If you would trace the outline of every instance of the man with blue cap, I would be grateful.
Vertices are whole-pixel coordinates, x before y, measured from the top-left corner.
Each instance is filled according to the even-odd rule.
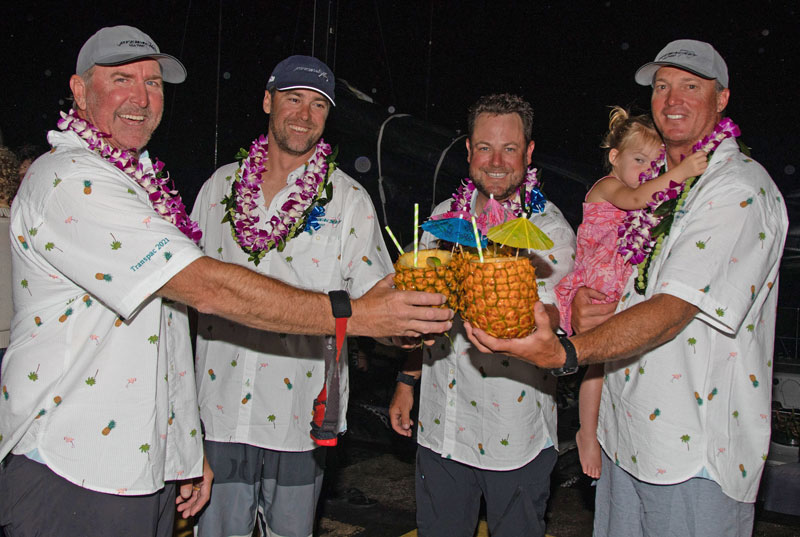
[[[0,523],[10,535],[172,536],[175,506],[184,518],[199,512],[210,496],[212,473],[204,457],[185,304],[256,328],[288,333],[332,334],[343,325],[354,335],[420,335],[449,329],[450,311],[418,306],[443,304],[444,296],[391,290],[391,281],[382,281],[367,294],[351,302],[344,289],[333,297],[295,288],[247,269],[204,255],[197,243],[202,235],[160,164],[143,151],[160,121],[164,105],[163,83],[181,83],[187,75],[179,60],[162,52],[148,35],[130,25],[102,28],[83,45],[70,83],[75,105],[47,136],[52,149],[30,166],[11,210],[12,264],[15,312],[11,328],[11,341],[3,361],[0,415]],[[302,151],[301,139],[318,126],[316,119],[298,111],[303,121],[286,120],[283,131],[288,145]],[[287,213],[297,223],[297,205]]]
[[[262,110],[269,115],[268,133],[255,139],[238,161],[219,168],[203,186],[191,212],[204,232],[200,245],[211,256],[247,267],[294,286],[330,294],[334,301],[341,295],[360,297],[393,271],[371,199],[364,188],[336,167],[331,147],[321,138],[328,115],[335,102],[335,78],[329,67],[315,57],[296,55],[279,62],[268,79]],[[258,523],[261,535],[308,537],[313,533],[315,508],[321,489],[326,449],[345,428],[347,393],[347,361],[343,341],[332,337],[288,335],[281,330],[255,330],[212,315],[199,316],[196,364],[200,412],[206,430],[205,451],[216,477],[210,502],[198,521],[199,536],[250,535]]]

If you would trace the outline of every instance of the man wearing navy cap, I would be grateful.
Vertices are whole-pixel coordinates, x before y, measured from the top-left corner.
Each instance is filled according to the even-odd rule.
[[[740,151],[734,138],[740,131],[723,113],[730,97],[728,70],[723,58],[709,43],[682,39],[668,44],[654,59],[637,70],[635,81],[651,88],[651,115],[667,146],[663,165],[669,168],[696,149],[710,152],[707,170],[698,178],[687,180],[681,191],[669,190],[655,215],[665,217],[656,229],[651,216],[626,220],[622,228],[626,246],[644,257],[629,281],[619,304],[592,304],[592,300],[605,298],[599,291],[583,288],[572,302],[574,337],[557,339],[540,307],[535,319],[540,330],[524,339],[500,341],[472,328],[473,342],[498,352],[506,352],[542,367],[559,368],[606,362],[597,434],[604,453],[595,506],[594,536],[634,537],[683,535],[700,537],[751,536],[754,516],[754,505],[769,446],[771,386],[779,265],[788,225],[784,199],[764,168]]]
[[[10,344],[4,357],[0,403],[0,523],[10,535],[172,536],[175,505],[184,518],[197,513],[210,497],[212,472],[204,460],[190,340],[184,304],[260,329],[292,333],[331,334],[348,328],[353,335],[418,335],[448,330],[450,311],[419,306],[443,304],[444,296],[391,290],[391,281],[383,281],[352,304],[342,286],[330,296],[294,288],[240,266],[205,256],[196,243],[201,235],[161,167],[143,151],[163,114],[163,83],[181,83],[187,74],[178,59],[163,53],[149,36],[128,25],[100,29],[82,48],[70,83],[75,105],[47,136],[53,149],[30,165],[11,212],[13,298],[15,307]],[[297,89],[264,100],[283,119],[275,143],[298,153],[321,133],[328,98],[305,100],[307,90]],[[287,207],[287,220],[276,225],[301,227],[300,201]],[[327,225],[321,210],[305,220],[310,227]],[[289,162],[274,152],[268,166],[272,171]],[[312,176],[299,194],[312,196],[316,179]],[[263,415],[265,427],[279,427],[276,409],[275,420]],[[320,266],[320,280],[332,275],[329,267]],[[319,73],[304,72],[302,79],[319,80]]]
[[[268,80],[262,110],[269,115],[268,133],[251,142],[246,157],[218,169],[201,189],[192,212],[204,232],[201,246],[208,255],[250,268],[291,285],[319,292],[347,293],[359,298],[393,270],[369,195],[357,182],[335,167],[330,147],[321,137],[331,107],[335,105],[334,73],[321,61],[310,56],[292,56],[277,64]],[[347,359],[336,359],[336,353],[347,354],[333,337],[288,335],[280,332],[254,330],[211,315],[201,315],[198,323],[197,362],[198,400],[206,431],[205,452],[216,477],[210,503],[199,519],[199,536],[250,535],[258,523],[261,535],[309,537],[313,530],[315,508],[321,488],[326,446],[335,444],[337,434],[344,431],[347,396]],[[316,404],[325,398],[327,407],[324,421]],[[292,308],[288,302],[275,307]]]

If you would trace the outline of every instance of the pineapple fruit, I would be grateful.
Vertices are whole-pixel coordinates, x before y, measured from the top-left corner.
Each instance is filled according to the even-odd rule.
[[[447,298],[447,306],[456,310],[456,276],[451,265],[453,255],[447,250],[430,249],[418,251],[417,263],[414,267],[414,252],[403,253],[394,264],[395,272],[394,281],[397,288],[403,290],[413,290],[444,294]]]
[[[467,273],[462,282],[461,289],[460,312],[463,318],[493,336],[500,338],[514,338],[527,336],[534,328],[533,304],[538,300],[537,285],[534,268],[526,257],[485,257],[483,264],[476,258],[469,258],[466,268]]]

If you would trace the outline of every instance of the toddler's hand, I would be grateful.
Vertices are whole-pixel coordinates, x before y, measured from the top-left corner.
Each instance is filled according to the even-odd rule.
[[[681,173],[684,177],[684,180],[693,177],[701,175],[707,169],[708,161],[708,153],[703,151],[697,151],[686,157],[684,159],[679,165]]]

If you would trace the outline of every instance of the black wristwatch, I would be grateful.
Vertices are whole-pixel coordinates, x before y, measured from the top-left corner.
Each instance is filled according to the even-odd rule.
[[[334,318],[348,318],[352,316],[352,311],[349,294],[343,290],[328,291],[331,304],[332,311]]]
[[[411,375],[406,374],[401,371],[397,373],[396,381],[405,384],[409,386],[414,387],[418,379]]]
[[[551,373],[555,376],[563,376],[573,374],[578,371],[578,362],[576,349],[570,340],[565,336],[559,336],[558,340],[564,349],[566,354],[566,359],[564,364],[561,368],[551,369]]]

